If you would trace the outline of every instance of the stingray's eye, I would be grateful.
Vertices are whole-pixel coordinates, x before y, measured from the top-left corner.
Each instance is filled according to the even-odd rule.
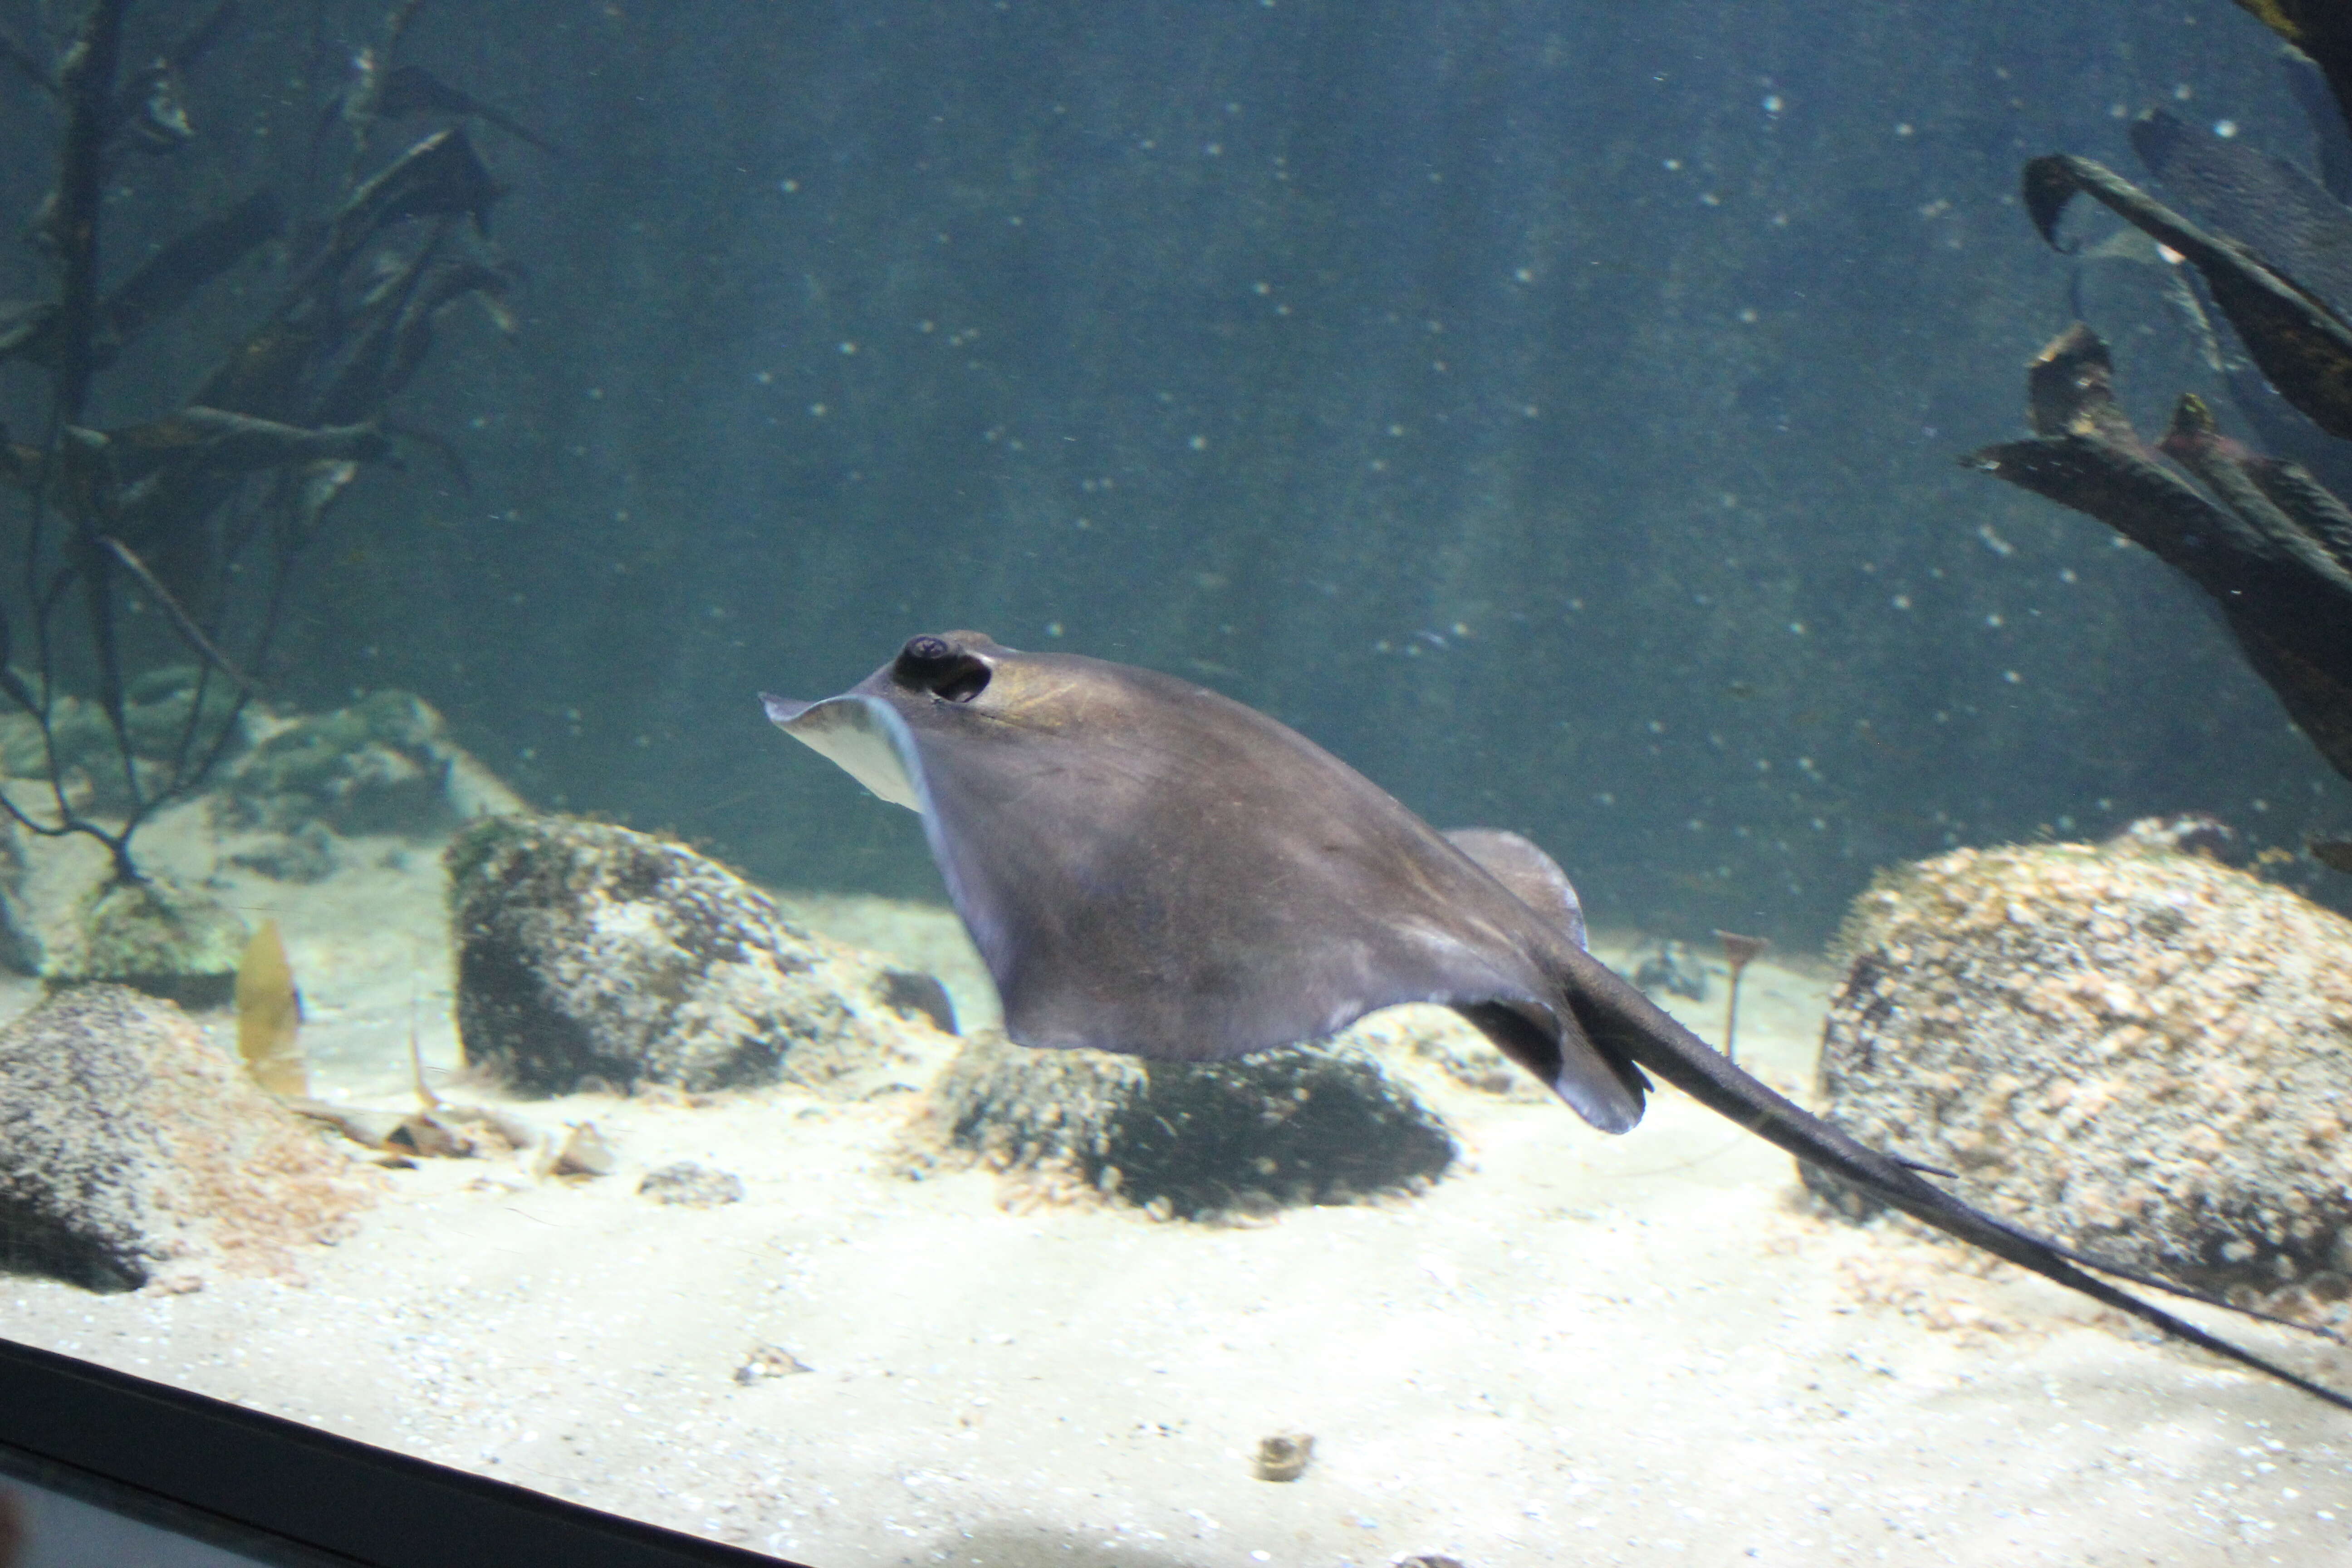
[[[952,702],[969,702],[985,689],[992,674],[988,663],[937,636],[920,636],[909,640],[894,664],[894,674],[899,680]]]

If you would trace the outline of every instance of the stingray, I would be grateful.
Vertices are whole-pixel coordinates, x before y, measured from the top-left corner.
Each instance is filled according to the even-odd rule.
[[[1026,1047],[1102,1049],[1162,1059],[1209,1061],[1329,1037],[1367,1013],[1408,1002],[1452,1006],[1598,1130],[1621,1134],[1635,1127],[1656,1079],[1880,1203],[2203,1349],[2351,1410],[2352,1400],[2116,1287],[2099,1273],[2258,1318],[2260,1313],[2059,1245],[1958,1200],[1902,1159],[1871,1149],[1742,1071],[1586,952],[1582,912],[1569,878],[1527,838],[1486,828],[1441,834],[1355,770],[1282,723],[1217,693],[1164,674],[1084,657],[1014,651],[971,631],[914,637],[892,661],[846,693],[811,703],[765,696],[770,720],[842,767],[880,798],[917,811],[949,890],[1000,992],[1008,1036]]]

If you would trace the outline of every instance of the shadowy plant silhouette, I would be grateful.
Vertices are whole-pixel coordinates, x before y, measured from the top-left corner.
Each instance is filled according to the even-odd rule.
[[[40,837],[88,836],[107,847],[118,882],[142,880],[131,841],[158,808],[192,792],[239,742],[247,707],[261,691],[298,567],[366,466],[396,462],[401,444],[429,447],[463,474],[447,442],[393,421],[387,408],[425,362],[444,312],[471,299],[509,335],[515,326],[501,302],[512,275],[486,240],[486,218],[501,192],[468,139],[467,122],[482,118],[544,148],[545,142],[418,68],[389,65],[419,5],[404,0],[320,115],[309,151],[314,164],[340,141],[349,153],[324,211],[299,220],[265,186],[176,237],[109,282],[106,227],[131,198],[119,176],[131,160],[201,160],[206,144],[186,110],[184,83],[236,31],[237,0],[221,0],[182,35],[138,49],[132,0],[97,0],[68,37],[0,34],[0,62],[48,103],[57,127],[57,181],[28,230],[56,280],[47,298],[0,303],[0,363],[21,360],[46,374],[46,403],[34,440],[0,439],[0,479],[23,498],[13,580],[0,585],[0,696],[15,711],[0,742],[0,765],[37,787],[0,788],[0,810]],[[100,382],[148,332],[225,274],[247,263],[275,271],[274,302],[179,406],[125,423],[93,423]],[[377,147],[385,124],[423,115],[444,124],[387,157]]]

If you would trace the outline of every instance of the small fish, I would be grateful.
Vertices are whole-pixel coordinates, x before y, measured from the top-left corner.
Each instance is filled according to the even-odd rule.
[[[305,1059],[298,1039],[302,1018],[301,1003],[277,921],[266,919],[249,941],[235,981],[234,999],[237,1018],[239,1053],[255,1082],[268,1092],[289,1100],[305,1100],[309,1094]]]

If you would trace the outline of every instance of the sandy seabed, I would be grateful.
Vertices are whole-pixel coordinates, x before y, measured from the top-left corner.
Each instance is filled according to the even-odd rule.
[[[2352,1416],[2146,1335],[2079,1299],[1958,1247],[1822,1218],[1801,1195],[1788,1159],[1666,1090],[1634,1134],[1603,1138],[1554,1102],[1484,1094],[1408,1067],[1463,1142],[1465,1160],[1424,1197],[1288,1213],[1254,1228],[1152,1221],[1134,1210],[1047,1204],[982,1170],[908,1180],[891,1157],[914,1097],[846,1105],[782,1089],[712,1100],[593,1096],[514,1103],[539,1128],[592,1121],[617,1147],[621,1168],[599,1180],[536,1179],[527,1158],[442,1161],[395,1173],[349,1238],[275,1275],[182,1274],[132,1295],[100,1296],[40,1279],[0,1278],[0,1333],[597,1506],[828,1568],[906,1563],[1166,1568],[1376,1564],[1421,1552],[1486,1568],[1521,1563],[2341,1564],[2352,1561]],[[194,811],[159,824],[148,842],[157,863],[281,924],[308,1000],[316,1087],[353,1105],[408,1107],[411,1029],[444,1092],[456,1059],[443,879],[434,846],[350,839],[335,877],[299,888],[223,867]],[[986,981],[950,913],[923,906],[817,897],[784,900],[807,923],[940,974],[970,1023],[992,1015]],[[1764,962],[1750,969],[1741,1007],[1742,1058],[1785,1089],[1810,1085],[1827,982]],[[744,1201],[708,1210],[658,1205],[636,1193],[644,1173],[685,1160],[740,1176]],[[2217,1325],[2342,1386],[2352,1357],[2251,1325]],[[1312,1465],[1288,1484],[1255,1478],[1258,1441],[1278,1432],[1313,1436]],[[1393,1041],[1447,1016],[1400,1009],[1371,1031]],[[810,1370],[738,1381],[767,1346]],[[1710,1039],[1721,1026],[1717,999],[1676,1010]]]

